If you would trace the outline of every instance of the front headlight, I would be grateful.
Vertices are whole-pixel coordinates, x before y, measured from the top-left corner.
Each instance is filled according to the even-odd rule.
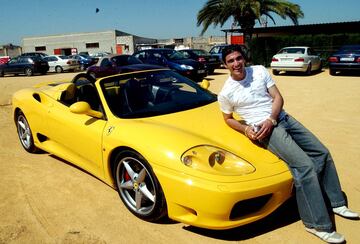
[[[181,64],[180,67],[185,70],[193,70],[194,68],[193,67],[189,65]]]
[[[243,175],[252,173],[255,171],[255,167],[245,160],[223,149],[212,146],[203,145],[201,146],[197,146],[188,150],[182,155],[181,160],[185,165],[194,169],[213,174],[234,176],[237,175]]]

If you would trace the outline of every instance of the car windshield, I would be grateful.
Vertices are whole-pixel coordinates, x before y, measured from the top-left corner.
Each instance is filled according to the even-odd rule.
[[[200,87],[199,85],[175,72],[168,70],[154,70],[156,71],[139,72],[110,77],[101,80],[100,84],[108,105],[113,113],[120,118],[141,118],[167,114],[195,108],[217,101],[216,95]]]
[[[170,60],[176,60],[185,59],[185,56],[181,53],[177,51],[173,50],[165,50],[167,51],[162,51],[163,55],[167,57]]]
[[[305,52],[305,48],[283,48],[285,49],[281,49],[278,53],[279,54],[304,54]]]
[[[87,55],[82,55],[84,54],[80,55],[79,56],[83,59],[91,59],[91,57]]]
[[[57,57],[60,57],[58,58],[65,59],[69,59],[69,57],[64,55],[61,55]]]
[[[133,56],[127,55],[123,55],[121,56],[116,56],[111,58],[111,61],[115,63],[118,67],[119,66],[134,64],[142,64],[143,62],[137,58]]]
[[[204,50],[197,49],[192,51],[194,52],[194,53],[198,55],[210,55],[210,53]]]

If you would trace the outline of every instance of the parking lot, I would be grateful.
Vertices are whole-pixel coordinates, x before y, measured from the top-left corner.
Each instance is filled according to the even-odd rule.
[[[72,79],[76,73],[63,73],[28,77],[24,76],[8,76],[0,78],[0,197],[0,243],[165,243],[237,243],[241,241],[245,243],[323,243],[317,238],[306,233],[298,216],[295,203],[292,199],[267,218],[249,225],[226,231],[213,231],[191,227],[184,224],[170,221],[158,224],[145,222],[133,216],[122,203],[116,191],[94,177],[71,165],[57,158],[47,154],[30,154],[25,152],[19,143],[11,112],[11,96],[15,91],[45,81]],[[360,132],[358,128],[360,124],[360,76],[330,76],[327,69],[322,72],[308,76],[295,74],[274,76],[279,88],[285,100],[284,108],[316,134],[331,151],[337,167],[343,189],[347,196],[351,208],[360,212],[360,142]],[[360,221],[345,220],[335,215],[337,231],[345,235],[348,243],[360,243]],[[228,75],[226,69],[216,69],[214,75],[206,77],[210,82],[210,89],[217,94]]]

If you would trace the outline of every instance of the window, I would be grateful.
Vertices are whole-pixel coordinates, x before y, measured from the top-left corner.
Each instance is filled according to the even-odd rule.
[[[99,48],[99,43],[86,43],[86,48]]]
[[[46,46],[37,46],[36,48],[35,46],[35,51],[46,51]]]

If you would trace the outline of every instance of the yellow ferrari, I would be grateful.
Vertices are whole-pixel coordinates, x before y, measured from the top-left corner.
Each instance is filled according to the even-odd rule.
[[[218,106],[216,95],[207,90],[209,82],[196,83],[168,69],[148,69],[144,68],[130,69],[125,73],[96,80],[85,74],[79,74],[72,81],[52,82],[37,85],[30,89],[20,90],[13,95],[13,114],[20,141],[25,150],[31,153],[41,150],[57,156],[87,171],[107,184],[118,190],[121,199],[128,210],[141,219],[154,222],[167,216],[171,219],[190,225],[212,229],[227,229],[243,225],[260,219],[270,214],[292,195],[292,178],[285,163],[268,151],[254,144],[240,133],[236,132],[225,124]]]

